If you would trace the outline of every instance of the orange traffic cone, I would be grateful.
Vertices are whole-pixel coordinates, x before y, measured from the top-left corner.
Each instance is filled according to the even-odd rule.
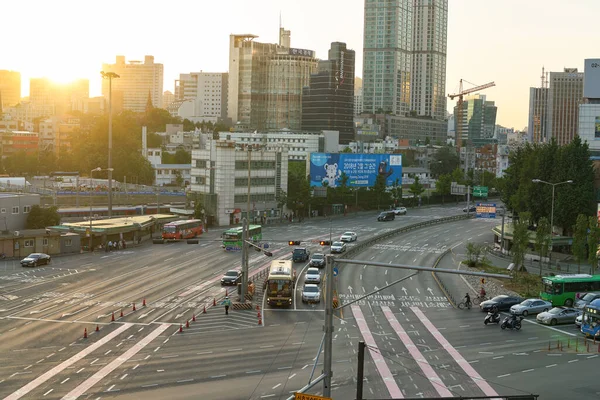
[[[120,317],[123,317],[124,315],[122,309],[120,312]]]
[[[136,311],[136,307],[134,302],[133,305],[133,311]]]
[[[111,321],[112,322],[114,322],[115,321],[114,312],[112,312]]]
[[[258,305],[256,305],[256,310],[259,311],[260,310],[260,306]]]
[[[180,333],[183,332],[183,328],[181,324],[180,325],[179,331]]]
[[[194,313],[193,316],[192,321],[196,321],[196,318]]]
[[[262,318],[259,317],[258,321],[258,325],[262,325]]]
[[[216,306],[216,300],[217,299],[213,298],[213,306]]]
[[[189,328],[190,327],[189,322],[189,320],[187,320],[186,323],[186,328]]]
[[[207,311],[206,310],[206,306],[204,306],[203,311],[202,313],[206,313]]]
[[[87,328],[84,328],[84,334],[83,338],[87,338],[88,336],[87,332]]]
[[[95,331],[98,332],[99,331],[99,327],[97,324]]]
[[[259,318],[261,318],[261,313],[262,312],[258,311],[257,316]]]
[[[143,302],[142,306],[143,305],[145,308],[146,306],[146,300],[144,297]]]

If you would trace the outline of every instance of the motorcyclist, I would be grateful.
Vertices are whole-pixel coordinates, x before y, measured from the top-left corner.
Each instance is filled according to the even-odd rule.
[[[511,313],[511,317],[509,321],[510,325],[514,327],[516,323],[519,319],[519,318],[515,313]]]

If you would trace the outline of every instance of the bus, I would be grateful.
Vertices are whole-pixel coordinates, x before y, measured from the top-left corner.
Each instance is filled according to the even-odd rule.
[[[293,268],[293,264],[291,260],[273,260],[271,264],[268,277],[265,283],[265,288],[267,299],[267,303],[271,306],[281,306],[288,307],[292,305],[293,299],[296,274]]]
[[[176,240],[192,238],[199,236],[203,233],[203,224],[201,220],[197,219],[193,219],[189,220],[182,220],[170,222],[164,225],[162,233],[162,238],[166,240]]]
[[[242,235],[243,227],[236,227],[226,230],[222,235],[222,247],[227,251],[238,251],[242,249]],[[258,241],[262,239],[262,225],[249,225],[249,240],[252,240],[254,242]]]
[[[590,336],[596,338],[600,338],[600,299],[598,299],[593,301],[585,307],[582,319],[581,332],[587,336]]]
[[[578,274],[565,274],[542,278],[543,287],[540,293],[540,298],[550,302],[555,306],[563,306],[572,307],[575,302],[577,293],[600,291],[600,275]]]

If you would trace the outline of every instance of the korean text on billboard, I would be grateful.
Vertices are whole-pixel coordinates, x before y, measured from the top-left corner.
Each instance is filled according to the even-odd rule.
[[[377,176],[383,176],[386,182],[386,186],[402,185],[402,155],[398,154],[378,154],[330,153],[311,153],[310,158],[310,182],[311,186],[319,186],[340,187],[343,174],[348,177],[347,186],[352,187],[372,187],[375,183]]]

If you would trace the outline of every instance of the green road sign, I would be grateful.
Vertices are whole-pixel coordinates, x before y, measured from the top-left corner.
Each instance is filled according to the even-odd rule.
[[[476,197],[483,197],[487,198],[488,196],[488,187],[482,186],[474,186],[473,191],[473,196]]]

